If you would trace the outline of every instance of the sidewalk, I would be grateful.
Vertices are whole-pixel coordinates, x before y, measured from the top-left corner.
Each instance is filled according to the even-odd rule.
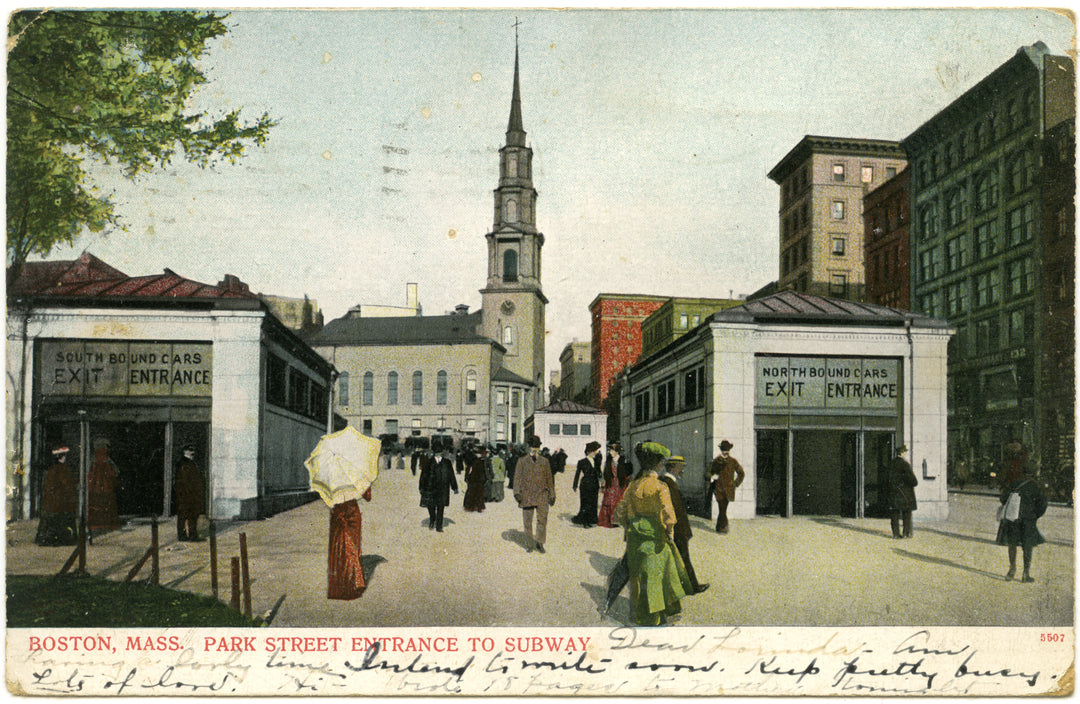
[[[569,523],[579,504],[570,487],[572,471],[557,476],[558,500],[549,517],[547,554],[526,553],[520,512],[511,495],[481,513],[464,513],[461,494],[452,497],[443,534],[428,530],[426,510],[418,505],[417,479],[407,470],[383,471],[373,489],[373,502],[362,505],[364,565],[369,587],[362,598],[347,603],[325,599],[329,510],[320,500],[264,520],[218,526],[219,598],[228,602],[230,557],[239,555],[239,533],[246,532],[255,615],[276,610],[272,626],[590,626],[628,622],[626,591],[604,622],[595,611],[606,590],[606,576],[625,549],[620,529],[582,528]],[[763,518],[733,521],[730,535],[717,535],[705,519],[692,518],[691,552],[700,581],[712,583],[708,592],[683,599],[682,625],[902,625],[1069,626],[1074,622],[1074,509],[1052,505],[1039,525],[1048,542],[1035,549],[1032,584],[1005,581],[1006,548],[994,544],[996,497],[952,493],[948,521],[916,522],[912,540],[892,540],[888,520],[825,517]],[[162,585],[210,595],[209,543],[176,543],[174,520],[160,523]],[[88,549],[88,570],[94,575],[121,581],[149,545],[150,527],[142,523],[97,538]],[[56,573],[72,549],[34,546],[35,520],[7,525],[7,573],[46,574]]]

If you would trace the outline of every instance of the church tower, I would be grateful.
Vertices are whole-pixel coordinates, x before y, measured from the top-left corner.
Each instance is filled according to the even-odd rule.
[[[505,145],[499,150],[499,181],[494,193],[494,222],[492,230],[486,236],[488,251],[488,269],[486,287],[481,289],[483,318],[481,334],[499,342],[506,348],[503,368],[535,384],[537,389],[533,409],[541,401],[544,387],[545,351],[545,307],[548,302],[541,288],[541,253],[544,237],[536,228],[536,193],[532,179],[532,150],[526,144],[526,134],[522,126],[517,43],[515,38],[515,58],[512,99]]]

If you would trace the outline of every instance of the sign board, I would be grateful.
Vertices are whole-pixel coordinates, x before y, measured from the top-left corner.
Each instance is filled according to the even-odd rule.
[[[119,341],[100,342],[92,341],[52,340],[40,342],[40,390],[44,396],[160,396],[207,397],[211,395],[212,343]]]
[[[894,358],[772,357],[756,358],[756,403],[758,408],[773,409],[823,410],[832,409],[873,409],[896,410],[902,391],[899,375],[899,361]]]

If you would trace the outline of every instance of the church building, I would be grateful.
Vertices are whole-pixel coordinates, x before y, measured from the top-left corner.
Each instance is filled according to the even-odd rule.
[[[504,147],[499,150],[499,180],[495,190],[493,226],[486,236],[488,255],[481,310],[470,313],[465,305],[448,315],[369,318],[350,315],[331,321],[308,342],[338,370],[335,411],[365,435],[401,441],[410,436],[452,435],[457,443],[466,437],[493,444],[525,443],[525,421],[542,405],[546,298],[541,286],[543,234],[536,229],[536,193],[532,178],[532,150],[527,144],[522,118],[517,51],[516,46],[511,106]]]

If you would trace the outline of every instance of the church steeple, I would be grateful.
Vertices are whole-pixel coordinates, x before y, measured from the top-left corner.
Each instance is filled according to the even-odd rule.
[[[488,273],[486,285],[482,290],[482,314],[481,334],[500,343],[505,351],[502,358],[502,368],[532,383],[535,396],[527,405],[531,409],[538,407],[544,387],[545,308],[548,301],[542,290],[542,249],[545,237],[536,227],[536,207],[537,195],[532,178],[532,150],[527,144],[522,118],[518,44],[516,30],[512,98],[505,143],[499,150],[498,184],[494,191],[493,227],[486,237],[488,249]]]
[[[512,100],[510,113],[506,135],[506,145],[511,146],[526,147],[525,139],[526,135],[522,125],[519,79],[519,67],[517,43],[515,40],[515,57]]]

